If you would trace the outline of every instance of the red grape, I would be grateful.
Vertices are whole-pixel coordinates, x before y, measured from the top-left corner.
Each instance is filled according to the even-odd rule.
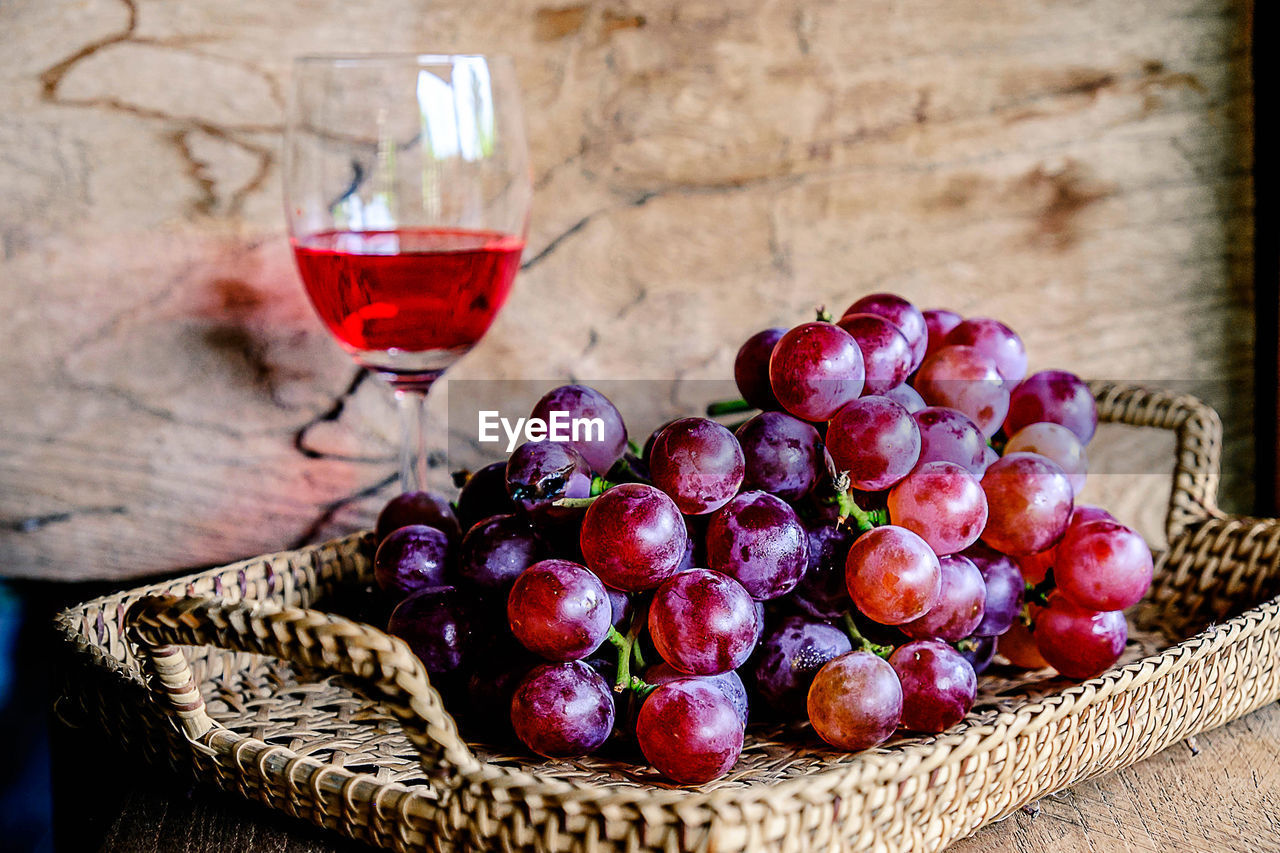
[[[1026,582],[1040,584],[1046,576],[1048,569],[1052,568],[1056,560],[1056,547],[1052,547],[1040,552],[1017,557],[1016,562]],[[1075,505],[1067,529],[1067,533],[1075,526],[1097,520],[1115,521],[1114,517],[1104,509],[1086,505]]]
[[[969,417],[956,409],[941,407],[926,407],[913,414],[921,435],[921,453],[917,464],[922,465],[930,462],[943,461],[955,463],[964,467],[976,476],[981,477],[987,468],[986,454],[990,449],[981,431]]]
[[[660,662],[646,669],[643,680],[649,685],[658,686],[678,680],[699,680],[716,687],[730,700],[743,726],[747,725],[749,713],[749,697],[745,686],[740,676],[734,671],[708,676],[691,676],[676,669],[666,662]]]
[[[793,590],[806,570],[808,563],[808,536],[795,513],[783,500],[764,492],[748,490],[734,498],[711,517],[706,534],[707,560],[710,567],[738,581],[754,599],[764,600],[776,598]]]
[[[969,318],[957,325],[946,337],[944,346],[961,345],[970,346],[994,361],[1001,376],[1012,384],[1016,384],[1026,376],[1028,359],[1025,347],[1020,337],[1005,324],[991,318]]]
[[[931,406],[943,406],[957,409],[972,419],[985,437],[990,438],[999,430],[1008,412],[1010,393],[993,360],[972,347],[947,344],[928,357],[913,380],[914,387]]]
[[[984,582],[986,593],[982,621],[970,632],[978,637],[998,636],[1008,630],[1020,613],[1024,602],[1025,584],[1018,567],[1012,559],[979,542],[964,551],[963,556],[967,557],[978,569]]]
[[[1061,594],[1080,606],[1095,610],[1122,610],[1137,603],[1149,589],[1153,575],[1153,561],[1151,551],[1141,536],[1132,530],[1113,521],[1099,520],[1078,524],[1073,521],[1063,539],[1055,549],[1054,576],[1056,585]]]
[[[897,326],[911,345],[912,355],[911,371],[919,367],[925,357],[928,343],[928,331],[923,314],[911,303],[899,296],[887,293],[878,293],[866,296],[856,301],[844,312],[845,316],[858,313],[871,313],[885,318]]]
[[[981,482],[988,501],[988,521],[982,536],[983,541],[1000,552],[1014,556],[1023,556],[1042,551],[1052,546],[1063,536],[1072,512],[1073,493],[1065,472],[1054,462],[1036,454],[1026,453],[1012,453],[1003,457],[988,468]]]
[[[1043,422],[1026,426],[1010,437],[1005,447],[1005,453],[1025,452],[1036,453],[1057,463],[1065,472],[1075,494],[1080,492],[1085,484],[1088,465],[1087,456],[1083,445],[1073,432],[1058,424]]]
[[[1004,634],[1000,635],[997,642],[997,651],[1010,661],[1015,666],[1029,670],[1038,670],[1049,666],[1048,662],[1040,652],[1035,638],[1019,618],[1013,622]]]
[[[1127,642],[1127,626],[1122,611],[1100,612],[1081,607],[1060,594],[1051,595],[1048,604],[1035,617],[1033,634],[1037,648],[1049,665],[1068,678],[1083,680],[1100,675],[1117,662]]]
[[[997,650],[997,636],[973,636],[966,639],[965,645],[956,648],[960,655],[969,662],[976,675],[982,674],[992,663]]]
[[[543,548],[528,520],[522,516],[508,514],[490,517],[474,525],[464,538],[460,549],[459,576],[464,580],[483,590],[507,590],[519,575],[543,556]]]
[[[759,622],[754,602],[740,584],[724,574],[704,569],[693,569],[666,580],[655,592],[648,614],[648,626],[653,644],[663,659],[682,672],[697,675],[714,675],[735,669],[745,662],[756,645]]]
[[[531,750],[546,757],[563,758],[585,755],[599,748],[611,734],[615,718],[614,700],[608,685],[594,669],[579,660],[565,663],[540,665],[531,670],[515,689],[510,705],[511,721],[518,737]]]
[[[1048,422],[1061,424],[1071,430],[1086,445],[1096,430],[1098,420],[1095,400],[1086,383],[1075,375],[1064,371],[1051,370],[1037,373],[1024,380],[1013,390],[1004,427],[1006,434],[1012,435],[1031,423]]]
[[[963,317],[958,313],[944,309],[933,309],[922,312],[928,332],[928,344],[926,354],[926,358],[944,345],[944,341],[949,332],[963,321]]]
[[[898,627],[912,639],[939,639],[952,642],[958,641],[972,634],[981,622],[985,611],[986,587],[982,575],[973,562],[961,555],[940,558],[941,584],[938,601],[922,616]]]
[[[768,492],[788,501],[796,501],[811,491],[824,464],[822,439],[812,425],[781,412],[765,411],[743,423],[735,433],[744,453],[745,467],[744,487]]]
[[[853,601],[860,611],[876,622],[887,625],[899,625],[919,618],[937,603],[941,592],[941,570],[938,557],[923,539],[905,528],[888,525],[869,530],[856,540],[850,549],[846,563],[846,582]]]
[[[533,564],[517,577],[507,600],[507,613],[512,631],[522,645],[545,658],[558,661],[580,660],[595,651],[605,639],[612,622],[611,605],[603,585],[597,577],[584,567],[566,560],[550,559]]]
[[[530,442],[520,445],[509,457],[506,467],[507,491],[516,504],[537,518],[552,519],[572,515],[553,506],[554,501],[563,498],[584,498],[590,495],[592,476],[589,464],[577,451],[566,445],[545,441]]]
[[[642,754],[659,772],[680,784],[697,785],[709,782],[725,774],[738,760],[744,741],[744,728],[731,700],[716,686],[703,679],[690,678],[666,683],[647,697],[640,710],[635,728]]]
[[[455,512],[447,499],[424,491],[404,492],[388,502],[379,514],[375,528],[375,537],[380,544],[393,530],[413,524],[422,524],[435,527],[445,533],[453,543],[461,537],[461,528]]]
[[[650,468],[654,485],[669,495],[684,514],[702,514],[714,511],[725,504],[737,493],[745,475],[745,463],[742,449],[733,433],[719,423],[703,418],[685,418],[670,423],[657,434],[650,454]]]
[[[569,440],[566,445],[578,451],[594,471],[605,474],[625,451],[627,446],[627,431],[621,414],[609,399],[591,387],[573,384],[557,387],[542,397],[533,408],[530,418],[538,418],[552,426],[552,412],[563,412],[566,419],[564,429],[568,430],[570,422],[580,419],[599,422],[600,430],[585,429],[578,438]]]
[[[977,687],[976,673],[968,660],[945,643],[934,640],[921,640],[903,645],[893,652],[888,661],[899,678],[903,697],[902,727],[919,732],[939,733],[962,721],[975,702]]]
[[[911,385],[904,383],[886,391],[881,395],[896,402],[913,415],[926,407],[924,400],[920,395]]]
[[[987,521],[987,500],[979,480],[965,468],[952,462],[938,461],[920,465],[890,490],[888,497],[888,509],[892,522],[921,536],[939,556],[961,551],[977,541]]]
[[[769,366],[774,347],[788,330],[784,328],[770,328],[756,333],[745,341],[735,357],[734,374],[736,384],[744,400],[753,407],[766,411],[777,410],[781,407],[772,390],[769,375]]]
[[[885,397],[869,396],[850,402],[839,410],[828,426],[826,437],[827,447],[838,471],[848,472],[853,487],[867,491],[876,491],[888,488],[908,474],[918,461],[921,446],[919,429],[912,415],[900,405]]]
[[[374,562],[375,581],[383,591],[404,596],[424,588],[445,585],[446,564],[451,545],[446,534],[434,527],[414,524],[396,529],[384,539],[377,549]]]
[[[863,393],[869,395],[879,395],[905,382],[913,366],[913,354],[911,345],[898,326],[881,316],[869,313],[846,314],[836,324],[854,337],[863,356],[865,379]]]
[[[808,716],[816,733],[831,746],[850,751],[863,750],[880,744],[891,736],[901,720],[903,709],[903,692],[898,676],[887,662],[873,654],[863,651],[853,651],[827,662],[814,678],[807,697]]]
[[[843,405],[858,398],[863,389],[865,373],[862,354],[855,339],[838,326],[823,322],[811,322],[792,328],[776,344],[770,362],[769,372],[772,389],[782,407],[795,416],[808,421],[826,421]]]
[[[679,509],[671,498],[655,487],[639,483],[626,483],[608,489],[598,497],[587,510],[580,533],[581,548],[587,565],[600,579],[611,586],[628,591],[650,589],[676,573],[685,555],[687,543],[687,529]]]

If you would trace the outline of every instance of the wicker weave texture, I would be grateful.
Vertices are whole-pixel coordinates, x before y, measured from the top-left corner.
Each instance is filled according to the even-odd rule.
[[[338,592],[366,589],[371,579],[371,539],[365,534],[206,572],[181,580],[96,600],[60,614],[59,625],[69,653],[60,713],[76,722],[99,724],[146,758],[356,838],[396,850],[681,851],[935,850],[1049,792],[1140,760],[1192,734],[1226,722],[1280,697],[1280,599],[1272,599],[1280,573],[1280,521],[1223,517],[1216,506],[1221,427],[1216,413],[1192,398],[1099,383],[1094,388],[1103,420],[1175,430],[1178,446],[1167,526],[1172,548],[1158,560],[1156,580],[1138,621],[1165,633],[1140,632],[1119,666],[1078,686],[1036,674],[1003,682],[987,679],[975,713],[941,737],[897,739],[880,748],[853,755],[830,751],[805,731],[752,731],[740,763],[728,777],[698,790],[671,788],[634,763],[598,758],[553,763],[464,742],[422,667],[403,642],[365,625],[315,609]]]

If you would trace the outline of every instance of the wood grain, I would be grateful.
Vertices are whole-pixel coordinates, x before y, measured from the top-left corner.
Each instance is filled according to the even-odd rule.
[[[1035,367],[1060,366],[1085,375],[1196,388],[1221,408],[1229,425],[1225,500],[1236,509],[1252,504],[1251,138],[1247,3],[1218,0],[1043,2],[842,2],[666,0],[491,4],[480,15],[471,0],[286,3],[100,0],[87,6],[60,0],[9,4],[0,13],[10,37],[0,59],[0,294],[6,357],[0,364],[0,543],[3,575],[70,580],[128,578],[227,561],[334,534],[364,523],[389,492],[394,422],[387,397],[356,374],[314,319],[297,284],[281,229],[277,155],[289,54],[330,50],[400,50],[453,45],[513,53],[523,82],[538,188],[525,273],[490,335],[451,373],[457,379],[728,378],[736,345],[759,327],[804,319],[818,302],[841,307],[869,290],[895,289],[927,305],[1000,316],[1026,335]],[[474,464],[463,424],[446,424],[448,382],[433,403],[438,483],[450,468]],[[1126,455],[1136,473],[1164,472],[1164,458]],[[658,392],[638,419],[676,408]]]

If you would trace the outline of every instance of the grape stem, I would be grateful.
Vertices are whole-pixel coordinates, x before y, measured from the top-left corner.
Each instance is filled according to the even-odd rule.
[[[591,484],[590,495],[594,497],[599,495],[616,484],[598,475],[594,475]]]
[[[841,625],[851,641],[854,651],[867,651],[882,658],[888,658],[893,651],[893,647],[873,643],[862,634],[850,613],[846,612],[841,616]]]
[[[820,305],[815,308],[816,320],[819,322],[833,323],[834,319],[833,315],[827,309],[825,305]]]
[[[1027,583],[1025,601],[1029,604],[1044,606],[1048,605],[1048,596],[1057,588],[1052,567],[1050,567],[1041,582],[1037,584]]]
[[[637,608],[632,615],[627,634],[623,635],[615,627],[610,627],[607,638],[617,651],[616,675],[614,691],[621,694],[629,689],[644,696],[654,688],[641,679],[631,674],[631,664],[634,657],[638,666],[644,667],[643,658],[639,651],[638,637],[647,620],[644,608]]]
[[[753,410],[753,406],[743,399],[735,399],[712,402],[708,405],[706,410],[708,417],[713,417],[731,414],[736,414]]]
[[[643,455],[643,451],[641,447],[634,439],[628,438],[627,441],[627,447],[629,451],[633,456],[640,457]]]
[[[594,496],[582,498],[561,498],[553,501],[552,505],[556,507],[573,508],[585,508],[590,506],[598,498],[598,494]]]

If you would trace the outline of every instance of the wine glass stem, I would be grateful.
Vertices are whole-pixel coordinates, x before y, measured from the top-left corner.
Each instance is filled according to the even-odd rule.
[[[400,485],[403,492],[427,490],[426,407],[428,388],[396,388],[394,392],[400,417],[401,430]]]

